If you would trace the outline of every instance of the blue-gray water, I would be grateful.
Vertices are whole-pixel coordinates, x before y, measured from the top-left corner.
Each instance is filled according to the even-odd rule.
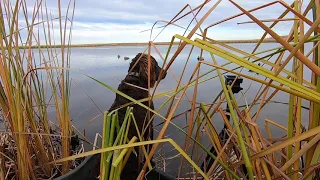
[[[146,47],[92,47],[88,48],[72,48],[71,53],[71,68],[80,71],[101,81],[117,89],[120,82],[125,76],[127,72],[130,60],[124,62],[123,57],[126,56],[132,58],[138,53],[144,51]],[[72,84],[70,106],[70,113],[73,120],[73,124],[81,131],[85,130],[87,138],[93,141],[95,134],[102,132],[102,114],[89,124],[89,121],[101,113],[86,94],[87,93],[99,107],[103,111],[107,111],[115,99],[115,94],[106,88],[89,78],[79,73],[72,72],[71,76],[73,80]],[[287,126],[288,107],[286,105],[270,103],[264,107],[257,121],[261,128],[264,135],[266,134],[264,126],[264,120],[269,119],[281,124]],[[200,84],[197,95],[197,102],[211,103],[221,90],[221,85],[219,79],[215,78],[207,82]],[[179,78],[191,48],[191,46],[187,46],[177,58],[170,68],[178,79]],[[247,102],[250,103],[260,88],[260,84],[244,78],[244,83],[242,84]],[[197,63],[197,58],[201,50],[194,48],[181,84],[187,83]],[[185,135],[171,125],[170,125],[166,132],[166,137],[172,138],[176,142],[183,148],[184,145]],[[174,89],[177,83],[169,71],[166,79],[162,80],[160,85],[156,91],[157,93],[164,92]],[[175,176],[179,166],[180,158],[178,157],[167,161],[167,166],[166,171]],[[175,115],[191,108],[192,107],[185,96],[179,105]],[[223,122],[221,117],[218,113],[212,117],[212,122],[218,132],[223,126]],[[251,52],[255,44],[235,44],[231,45],[247,52]],[[288,94],[280,92],[272,100],[279,101],[288,102]],[[177,154],[177,151],[169,151],[174,148],[170,145],[166,144],[164,147],[167,152],[164,157],[169,158]],[[181,127],[186,127],[186,121],[185,116],[183,116],[172,121]],[[271,126],[274,137],[279,137],[285,134],[285,132],[277,128]],[[156,110],[167,98],[167,96],[154,100]],[[278,44],[265,44],[257,51],[278,47]],[[235,96],[238,100],[238,104],[242,105],[246,102],[240,93]],[[200,71],[202,74],[213,68],[202,64]],[[164,57],[167,50],[167,46],[157,46]],[[152,50],[152,55],[156,58],[159,64],[162,65],[162,59]],[[216,56],[219,66],[229,61]],[[188,97],[192,100],[193,88],[189,88],[187,92]],[[307,111],[303,111],[303,121],[307,123],[308,119]],[[204,53],[204,59],[212,63],[209,53]],[[158,116],[154,122],[154,126],[163,121]],[[310,71],[305,70],[306,79],[310,80]],[[209,144],[208,139],[204,138],[200,140],[205,144]],[[204,79],[218,74],[214,72],[204,77]],[[244,68],[243,72],[247,74],[254,75]],[[161,112],[164,116],[167,110],[166,107]],[[236,65],[228,65],[227,68],[231,68],[236,67]],[[257,106],[250,112],[253,114],[257,108]],[[265,79],[257,74],[256,78]],[[155,131],[154,135],[156,138],[159,133]],[[173,47],[171,55],[175,51],[176,47]],[[160,130],[162,126],[157,126],[156,130]],[[82,88],[79,87],[74,81],[80,84]],[[121,55],[120,60],[116,55]],[[223,109],[227,104],[222,104]],[[275,57],[270,61],[274,61]],[[306,101],[304,105],[308,105]]]

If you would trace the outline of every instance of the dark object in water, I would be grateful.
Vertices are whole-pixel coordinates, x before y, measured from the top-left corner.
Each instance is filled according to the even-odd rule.
[[[261,63],[256,64],[259,66],[261,66]],[[247,71],[250,72],[254,72],[251,70]],[[260,73],[255,73],[258,74]]]
[[[247,71],[252,73],[255,72],[251,70]],[[259,73],[255,73],[258,75],[259,75]]]
[[[197,58],[198,62],[200,59],[199,55]],[[202,58],[201,56],[201,60],[204,60],[203,56]]]
[[[130,58],[125,56],[124,59],[125,60],[129,60]]]
[[[120,55],[118,55],[118,60],[120,57]]]

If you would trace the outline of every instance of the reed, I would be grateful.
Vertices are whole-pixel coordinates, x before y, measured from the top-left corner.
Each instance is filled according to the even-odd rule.
[[[35,1],[33,9],[29,8],[25,0],[9,1],[5,0],[0,2],[0,45],[1,51],[0,55],[1,63],[0,67],[1,71],[0,75],[1,83],[0,89],[1,95],[0,103],[4,120],[3,127],[7,130],[1,133],[2,136],[7,135],[7,140],[13,143],[1,145],[3,146],[10,145],[0,151],[4,154],[11,152],[7,157],[13,160],[9,168],[3,164],[0,167],[6,178],[29,179],[48,178],[63,174],[69,171],[73,167],[68,161],[61,164],[46,165],[50,162],[58,158],[68,157],[71,153],[70,144],[70,140],[73,131],[68,111],[70,91],[70,80],[68,68],[70,68],[70,52],[69,47],[71,34],[68,34],[72,27],[72,22],[74,14],[74,0],[61,5],[59,0],[58,11],[58,17],[53,17],[49,14],[45,1]],[[41,48],[40,45],[45,44],[49,46],[55,44],[53,37],[54,29],[54,23],[58,23],[60,34],[59,33],[61,47],[58,49]],[[55,117],[57,121],[50,120],[48,116],[49,109],[55,109]],[[35,71],[39,67],[43,67],[43,71]],[[62,8],[65,10],[66,14],[61,14]],[[18,48],[24,44],[24,49]],[[5,162],[9,159],[4,158]],[[27,11],[31,12],[32,16]]]
[[[70,72],[69,44],[66,31],[73,25],[63,17],[73,16],[74,5],[69,1],[66,16],[61,14],[61,5],[59,4],[59,17],[52,17],[47,14],[46,7],[40,0],[35,6],[34,13],[30,23],[26,17],[28,37],[24,47],[19,47],[23,42],[18,24],[18,12],[22,10],[18,2],[10,10],[9,1],[0,2],[1,13],[9,12],[7,17],[0,18],[1,57],[0,72],[1,84],[0,91],[1,95],[0,102],[8,134],[16,150],[13,159],[16,170],[15,175],[20,178],[27,174],[30,179],[37,179],[40,173],[51,178],[53,169],[58,169],[63,174],[70,169],[69,161],[95,154],[101,153],[100,179],[119,179],[122,170],[134,147],[141,146],[143,155],[146,160],[138,179],[142,179],[152,168],[150,161],[162,147],[161,143],[170,143],[178,153],[174,158],[181,156],[178,178],[202,178],[206,179],[222,177],[228,179],[311,179],[319,177],[320,139],[319,115],[320,111],[320,81],[318,77],[320,73],[319,57],[320,7],[319,1],[309,0],[304,7],[301,1],[296,0],[290,6],[282,1],[276,1],[248,10],[231,0],[230,3],[242,12],[205,26],[204,22],[219,9],[221,0],[215,1],[206,0],[193,9],[188,3],[170,20],[158,20],[149,31],[151,36],[145,52],[149,54],[154,49],[163,61],[163,68],[172,74],[176,82],[170,91],[156,94],[160,81],[152,89],[148,86],[149,98],[141,99],[134,99],[94,77],[82,74],[107,89],[132,101],[111,112],[104,113],[102,148],[69,156],[69,146],[72,127],[68,111],[70,91]],[[240,16],[246,16],[252,20],[247,22],[238,22],[244,26],[249,23],[254,23],[265,32],[255,44],[254,50],[249,52],[242,50],[231,44],[216,40],[209,33],[213,28]],[[155,126],[161,128],[155,140],[149,141],[143,140],[134,116],[130,107],[134,103],[148,110],[164,121]],[[266,106],[278,102],[273,100],[276,95],[288,95],[288,102],[279,102],[288,108],[288,112],[281,112],[289,119],[281,119],[282,123],[264,116],[262,112],[267,110]],[[190,20],[187,27],[177,26],[186,30],[183,35],[175,34],[169,44],[156,43],[156,37],[160,34],[153,34],[153,29],[160,29],[160,33],[169,26],[176,25],[182,20]],[[235,81],[227,85],[223,77],[226,73],[235,75],[236,79],[242,78],[261,87],[253,94],[248,94],[251,85],[237,95],[232,92]],[[57,152],[53,147],[52,124],[48,119],[48,104],[52,101],[56,110],[57,126],[61,141],[61,151]],[[201,83],[220,83],[222,91],[218,95],[206,94],[210,102],[199,102],[199,88]],[[280,6],[284,8],[284,12],[274,19],[258,19],[252,12],[257,11],[266,11],[265,7]],[[57,19],[60,29],[60,60],[54,58],[57,54],[56,49],[48,47],[56,47],[51,38],[53,32],[51,23]],[[185,135],[184,147],[180,147],[173,139],[165,138],[170,125]],[[179,75],[171,67],[177,60],[188,44],[192,46]],[[292,28],[288,36],[282,37],[273,27],[289,20],[292,24]],[[265,42],[268,33],[280,46],[258,52],[258,48]],[[196,48],[200,50],[198,62],[192,68],[192,74],[187,76],[185,72],[191,61],[196,61],[193,57]],[[127,108],[124,123],[119,127],[117,112],[121,108]],[[150,101],[158,98],[166,98],[164,102],[153,110],[149,108]],[[126,138],[132,121],[139,136],[131,139]],[[46,38],[45,43],[38,38],[35,28],[41,25]],[[214,115],[218,115],[225,124],[223,131],[219,132]],[[0,157],[0,177],[4,177],[8,170]],[[182,127],[175,121],[183,116],[186,116],[186,126]],[[178,108],[185,102],[191,107],[178,114]],[[168,51],[162,55],[158,48],[159,45],[168,45]],[[32,51],[37,51],[42,60],[38,66]],[[285,135],[280,137],[273,132],[274,127],[280,129]],[[143,147],[152,143],[152,148],[149,152]],[[284,18],[289,13],[294,14],[294,18]],[[162,162],[166,163],[166,157],[157,157]],[[311,50],[306,49],[306,43],[312,44]],[[306,18],[309,13],[313,14],[313,20]],[[261,119],[265,119],[265,126],[260,126]],[[221,64],[218,59],[225,59],[227,63]],[[203,67],[210,68],[207,72],[202,73]],[[307,79],[306,73],[310,73],[311,79]],[[206,146],[204,141],[210,142],[210,147]],[[18,1],[24,7],[25,1]],[[268,27],[264,22],[272,22]],[[308,102],[309,106],[304,105],[304,101]],[[2,154],[7,154],[1,147]],[[227,105],[227,111],[222,105]],[[308,111],[307,116],[302,111]],[[37,158],[38,162],[34,161],[33,157]],[[43,21],[37,22],[38,17]],[[246,73],[249,69],[252,73]],[[50,97],[47,90],[50,89]]]

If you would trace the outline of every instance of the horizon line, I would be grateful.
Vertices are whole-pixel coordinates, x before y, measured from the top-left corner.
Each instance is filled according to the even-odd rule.
[[[128,42],[126,43],[91,43],[81,44],[77,44],[63,45],[66,47],[91,47],[110,46],[146,46],[150,43],[148,42]],[[214,40],[218,43],[226,43],[230,44],[235,43],[257,43],[261,40],[259,39],[252,39],[250,40]],[[30,47],[33,48],[58,48],[62,46],[60,45],[34,45]],[[152,42],[156,45],[170,45],[171,42]],[[265,43],[270,43],[277,42],[276,40],[267,38],[269,39],[266,39],[262,41]],[[29,46],[19,46],[19,48],[23,49],[25,48],[29,48]],[[181,42],[175,42],[177,41],[173,42],[173,45],[177,45]],[[217,44],[213,42],[212,44]]]

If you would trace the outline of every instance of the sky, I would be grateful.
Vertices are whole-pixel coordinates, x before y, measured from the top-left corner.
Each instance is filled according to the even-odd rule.
[[[140,42],[148,42],[150,39],[150,31],[142,32],[141,31],[150,29],[157,20],[163,20],[170,21],[187,3],[193,8],[202,3],[204,0],[76,0],[75,11],[72,32],[72,44],[105,43]],[[209,30],[208,35],[214,39],[220,40],[237,39],[258,39],[264,32],[257,24],[248,24],[238,25],[237,23],[250,20],[247,16],[242,16],[225,23],[215,26]],[[204,22],[201,27],[204,28],[218,21],[241,12],[240,10],[227,0],[223,0]],[[259,19],[271,19],[276,18],[286,9],[278,3],[262,10],[251,13]],[[174,34],[183,34],[184,29],[173,26],[169,26],[154,40],[159,42],[170,41]],[[233,0],[247,10],[254,8],[272,1],[270,0]],[[282,22],[273,29],[282,36],[288,34],[292,25],[292,22]],[[49,11],[54,18],[58,16],[57,0],[48,0],[46,3]],[[192,19],[192,14],[175,23],[186,28]],[[218,0],[212,0],[201,12],[198,16],[199,20]],[[66,12],[67,4],[68,0],[61,0],[62,13]],[[151,39],[153,41],[160,29],[155,29],[152,34]],[[55,21],[56,36],[59,36],[58,22]],[[163,21],[155,24],[155,28],[164,24]],[[286,4],[291,4],[294,0],[285,0]],[[290,13],[285,17],[290,18],[294,16]],[[194,27],[196,22],[193,22],[190,27]],[[27,5],[33,7],[32,2]],[[267,26],[271,23],[265,23]],[[197,32],[200,33],[199,29]]]

